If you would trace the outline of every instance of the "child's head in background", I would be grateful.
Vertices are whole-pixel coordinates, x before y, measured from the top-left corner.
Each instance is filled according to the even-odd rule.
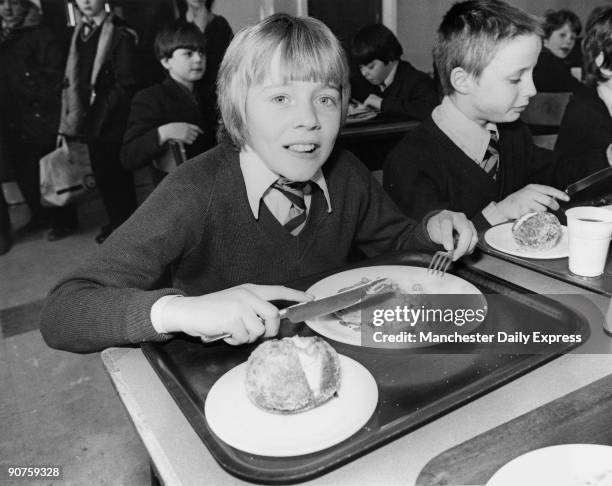
[[[192,89],[194,82],[202,78],[206,65],[206,60],[204,52],[205,46],[205,37],[196,25],[182,21],[177,21],[161,28],[156,35],[154,46],[156,57],[174,80]]]
[[[88,18],[92,18],[98,16],[105,8],[105,0],[76,0],[77,7],[84,16]]]
[[[253,26],[245,28],[234,37],[223,59],[218,78],[218,100],[225,131],[236,148],[254,151],[272,171],[293,181],[304,181],[310,179],[329,157],[342,122],[346,114],[350,93],[348,65],[340,43],[327,26],[313,18],[299,18],[284,14],[276,14]]]
[[[480,124],[515,121],[526,107],[531,97],[536,93],[532,78],[532,73],[541,49],[542,28],[537,19],[519,9],[499,0],[470,0],[456,4],[446,13],[438,30],[438,38],[433,51],[434,59],[444,94],[451,97],[466,116]]]
[[[567,58],[574,46],[577,36],[579,36],[582,28],[580,20],[572,11],[562,9],[557,11],[546,11],[543,27],[544,31],[544,46],[550,50],[556,57],[563,59]]]
[[[363,76],[372,84],[377,86],[383,83],[403,53],[402,47],[393,32],[383,25],[379,24],[371,24],[361,29],[352,40],[351,53]]]
[[[586,84],[590,86],[611,82],[612,78],[612,7],[600,8],[590,21],[583,41],[584,71]]]

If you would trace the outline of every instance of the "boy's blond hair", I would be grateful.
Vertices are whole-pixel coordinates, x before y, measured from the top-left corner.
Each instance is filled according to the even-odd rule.
[[[281,74],[287,80],[320,82],[337,88],[341,94],[343,121],[346,114],[350,97],[349,70],[344,52],[338,40],[327,26],[320,21],[310,17],[295,17],[285,14],[274,14],[255,25],[244,28],[234,38],[228,48],[221,64],[218,79],[218,100],[225,133],[238,148],[244,147],[248,136],[246,124],[246,101],[248,89],[252,86],[263,82],[270,71],[273,58],[279,53],[280,57]]]
[[[477,79],[502,45],[506,42],[520,36],[529,35],[543,36],[542,24],[539,20],[518,8],[499,0],[468,0],[453,5],[443,18],[438,30],[438,37],[433,49],[433,57],[444,95],[450,95],[455,91],[451,83],[451,73],[454,68],[460,67]]]

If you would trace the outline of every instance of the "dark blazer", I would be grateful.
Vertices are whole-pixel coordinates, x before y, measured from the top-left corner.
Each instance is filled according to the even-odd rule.
[[[568,157],[556,157],[553,152],[534,145],[528,128],[521,121],[498,124],[500,163],[499,177],[494,180],[460,149],[429,117],[419,127],[408,133],[386,159],[383,174],[383,186],[404,213],[417,220],[433,210],[446,209],[465,213],[468,218],[472,219],[477,229],[483,229],[490,226],[481,211],[491,202],[498,202],[530,183],[544,184],[563,189],[569,184],[608,165],[605,153],[592,150],[585,154],[585,160]]]
[[[416,69],[409,62],[401,60],[398,65],[394,80],[382,93],[373,91],[372,92],[382,97],[381,112],[383,116],[396,117],[404,119],[412,119],[421,120],[425,119],[439,102],[434,82],[428,75]]]
[[[121,18],[114,16],[112,20],[115,27],[108,55],[99,72],[94,87],[96,94],[94,102],[86,111],[84,126],[85,139],[121,143],[125,129],[129,111],[130,101],[137,85],[138,71],[136,52],[136,34],[130,30]]]
[[[566,108],[561,124],[555,147],[555,151],[565,154],[583,156],[587,151],[594,150],[605,152],[612,141],[612,117],[603,101],[599,98],[595,87],[585,87],[575,93]]]
[[[574,92],[584,86],[582,83],[572,76],[569,64],[556,56],[548,49],[543,47],[533,72],[533,79],[537,92]]]
[[[132,102],[127,126],[121,151],[121,158],[122,164],[126,169],[134,170],[151,164],[154,159],[162,154],[167,147],[159,146],[157,128],[162,125],[173,122],[183,122],[197,125],[205,131],[190,145],[185,145],[187,157],[191,158],[207,150],[215,145],[216,113],[210,99],[200,98],[198,103],[188,92],[169,77],[162,82],[147,88],[137,93]]]

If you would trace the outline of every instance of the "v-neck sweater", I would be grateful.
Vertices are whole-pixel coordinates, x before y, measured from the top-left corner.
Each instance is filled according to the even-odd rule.
[[[259,218],[255,219],[249,205],[237,151],[222,145],[186,162],[164,180],[125,224],[116,230],[83,267],[63,279],[51,292],[42,315],[41,330],[47,343],[53,347],[78,352],[91,352],[114,346],[169,339],[155,332],[150,320],[151,306],[163,295],[178,294],[192,296],[210,293],[245,283],[280,284],[308,275],[336,268],[346,263],[353,245],[369,256],[400,249],[437,249],[426,234],[426,220],[419,224],[405,217],[386,195],[367,169],[349,151],[334,151],[323,168],[333,210],[329,214],[322,191],[315,191],[305,227],[297,236],[290,235],[262,203]],[[171,285],[162,285],[163,277],[169,274]]]
[[[605,151],[592,151],[577,157],[555,155],[552,151],[535,146],[528,129],[522,122],[498,123],[500,164],[499,172],[495,180],[470,158],[438,127],[430,116],[418,127],[406,135],[386,159],[383,174],[383,185],[391,197],[405,214],[417,219],[433,210],[446,209],[465,213],[474,223],[478,230],[491,227],[481,211],[491,202],[498,202],[529,184],[543,184],[563,189],[569,184],[595,171],[608,166]]]

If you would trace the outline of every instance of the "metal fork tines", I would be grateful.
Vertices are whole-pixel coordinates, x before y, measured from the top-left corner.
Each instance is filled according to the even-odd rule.
[[[453,251],[437,251],[433,256],[428,268],[428,272],[439,275],[440,277],[444,276],[449,267],[452,262],[453,255]]]

